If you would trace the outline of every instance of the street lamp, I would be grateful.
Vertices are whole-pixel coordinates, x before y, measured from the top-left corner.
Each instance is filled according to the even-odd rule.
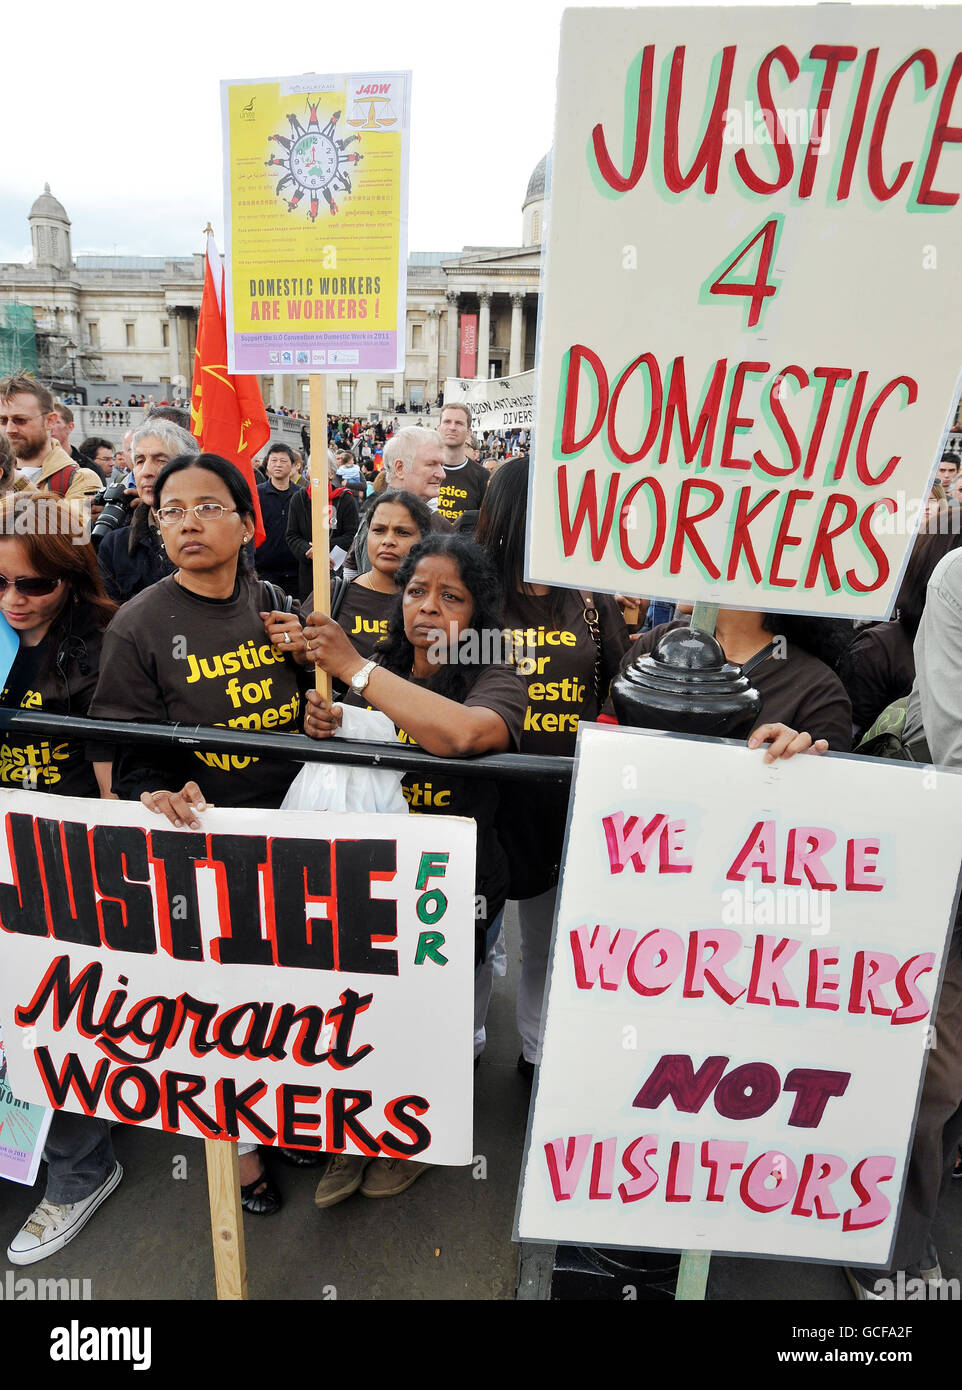
[[[70,365],[72,384],[72,394],[76,396],[77,379],[76,372],[76,368],[78,353],[78,347],[73,343],[68,343],[65,348],[67,359]]]

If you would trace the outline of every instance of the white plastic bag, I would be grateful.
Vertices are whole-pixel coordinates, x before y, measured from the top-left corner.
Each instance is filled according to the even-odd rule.
[[[286,793],[281,808],[290,810],[377,813],[407,813],[408,807],[401,790],[402,773],[383,769],[318,762],[303,765]],[[394,725],[388,717],[377,711],[342,705],[343,720],[334,737],[390,743],[398,741]]]

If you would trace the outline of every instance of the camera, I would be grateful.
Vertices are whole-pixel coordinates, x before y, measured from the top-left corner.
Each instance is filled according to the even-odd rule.
[[[113,480],[91,497],[91,504],[104,507],[91,531],[91,538],[94,545],[99,545],[104,537],[124,524],[128,517],[128,505],[126,475],[122,474],[119,478]]]

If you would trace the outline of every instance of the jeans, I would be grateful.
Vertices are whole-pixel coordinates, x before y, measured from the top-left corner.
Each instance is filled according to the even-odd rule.
[[[116,1163],[108,1122],[98,1118],[59,1110],[54,1116],[47,1137],[44,1156],[48,1166],[46,1199],[60,1205],[74,1204],[88,1197],[102,1185],[114,1170]]]
[[[517,996],[516,1017],[522,1041],[522,1054],[527,1061],[540,1065],[540,1038],[549,949],[558,888],[554,886],[541,895],[518,902],[521,937],[521,973]]]
[[[962,1130],[962,962],[958,939],[954,935],[950,948],[935,1023],[934,1045],[929,1052],[894,1251],[892,1270],[918,1264],[924,1255],[934,1221],[944,1180]]]
[[[503,908],[490,923],[486,933],[486,949],[485,958],[475,971],[474,1046],[474,1055],[476,1059],[483,1052],[486,1040],[485,1021],[493,986],[493,980],[496,974],[502,976],[506,973],[503,967],[499,969],[504,955],[502,938]]]

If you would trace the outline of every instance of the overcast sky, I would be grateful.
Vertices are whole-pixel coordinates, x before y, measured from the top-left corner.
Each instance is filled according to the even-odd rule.
[[[4,19],[3,125],[7,135],[0,164],[0,261],[30,259],[27,212],[46,181],[71,216],[73,253],[186,254],[203,249],[202,229],[209,220],[224,245],[219,80],[361,70],[411,69],[413,76],[409,249],[458,250],[465,244],[515,245],[521,237],[521,205],[531,171],[551,144],[561,0],[487,0],[462,4],[429,0],[362,0],[285,5],[239,0],[216,7],[199,0],[167,0],[151,5],[110,0],[48,0],[40,12],[18,3]]]
[[[532,169],[551,144],[558,42],[563,0],[445,0],[361,0],[335,5],[328,0],[289,5],[237,0],[216,7],[201,0],[162,0],[157,5],[111,0],[48,0],[39,12],[20,2],[4,18],[3,128],[6,134],[0,166],[0,261],[30,259],[27,214],[46,181],[71,216],[73,253],[186,254],[203,249],[202,230],[209,219],[223,246],[222,156],[219,81],[313,73],[409,69],[413,72],[409,250],[459,250],[464,244],[515,245],[521,238],[521,205]]]
[[[4,21],[4,151],[0,166],[0,261],[30,259],[27,215],[46,181],[71,217],[73,253],[184,254],[203,249],[202,230],[209,219],[222,245],[223,219],[220,80],[359,70],[409,69],[413,72],[409,249],[458,249],[465,244],[511,245],[520,242],[521,205],[530,173],[550,145],[561,2],[438,4],[433,0],[280,5],[242,0],[223,6],[173,0],[154,5],[53,0],[39,14],[20,4]]]

